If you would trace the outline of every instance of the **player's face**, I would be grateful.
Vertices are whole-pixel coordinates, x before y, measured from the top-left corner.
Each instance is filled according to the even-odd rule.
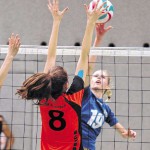
[[[106,71],[99,70],[95,72],[94,73],[92,76],[91,81],[91,85],[90,85],[92,89],[97,90],[103,90],[108,89],[108,85],[109,87],[108,82],[108,76]]]

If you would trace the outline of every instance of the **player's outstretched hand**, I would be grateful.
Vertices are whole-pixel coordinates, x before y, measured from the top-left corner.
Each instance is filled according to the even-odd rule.
[[[105,27],[105,24],[100,23],[96,23],[95,27],[96,31],[96,35],[97,39],[101,39],[111,28],[112,30],[112,26]]]
[[[50,11],[52,15],[54,20],[56,20],[60,21],[66,12],[67,12],[69,8],[67,7],[61,11],[59,9],[59,0],[53,0],[52,4],[50,0],[48,2],[48,8]]]
[[[19,49],[21,42],[20,44],[20,39],[18,35],[14,35],[13,32],[9,39],[9,48],[8,55],[12,56],[12,57],[16,56],[17,52],[18,54]]]
[[[96,23],[97,19],[102,15],[107,14],[108,13],[107,9],[106,11],[107,7],[105,8],[102,7],[107,3],[105,2],[98,8],[97,9],[98,3],[100,1],[97,1],[96,5],[92,12],[90,10],[89,12],[89,7],[85,4],[84,4],[87,15],[88,21],[90,21],[92,23]]]
[[[130,127],[126,132],[122,133],[123,136],[127,138],[130,138],[134,140],[136,137],[136,132],[132,130],[130,130]]]

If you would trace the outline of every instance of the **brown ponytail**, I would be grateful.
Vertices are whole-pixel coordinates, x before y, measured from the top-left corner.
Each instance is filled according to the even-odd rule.
[[[34,99],[40,100],[46,98],[44,99],[49,99],[49,98],[51,94],[51,76],[49,74],[41,73],[37,73],[35,74],[27,79],[27,80],[24,81],[23,86],[19,89],[17,90],[17,94],[21,96],[22,99],[31,100],[36,100]]]
[[[39,102],[43,99],[47,100],[46,101],[45,104],[48,100],[49,99],[53,99],[53,100],[58,98],[64,91],[64,85],[68,80],[67,72],[62,68],[62,67],[58,66],[53,68],[47,74],[45,73],[37,73],[33,75],[26,80],[24,81],[23,86],[19,89],[18,89],[16,94],[18,94],[22,99],[31,100],[38,100],[36,104],[42,104]]]

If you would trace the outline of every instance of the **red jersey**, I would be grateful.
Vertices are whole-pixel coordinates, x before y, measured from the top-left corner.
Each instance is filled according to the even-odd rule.
[[[84,91],[84,83],[82,79],[78,76],[75,76],[71,85],[67,93],[63,94],[60,96],[54,101],[50,100],[48,101],[48,105],[41,105],[40,108],[42,123],[41,144],[41,150],[79,150],[82,148],[81,143],[81,103]]]

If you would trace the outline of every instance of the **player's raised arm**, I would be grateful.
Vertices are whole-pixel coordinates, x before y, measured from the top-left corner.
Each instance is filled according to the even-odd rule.
[[[9,39],[9,47],[8,52],[2,65],[0,69],[0,88],[1,88],[5,79],[7,75],[12,62],[18,51],[20,46],[20,39],[18,35],[15,35],[13,33]]]
[[[103,3],[99,8],[95,7],[92,12],[90,12],[87,5],[85,5],[85,9],[87,14],[87,22],[85,32],[82,43],[82,48],[79,60],[77,66],[75,74],[81,77],[85,81],[86,74],[88,67],[88,58],[91,45],[92,41],[93,32],[94,30],[95,24],[98,18],[103,14],[108,13],[106,12],[104,13],[105,8],[103,9],[101,9],[105,3]],[[98,2],[95,4],[98,5]]]
[[[47,58],[44,70],[44,73],[47,73],[51,67],[55,66],[56,56],[56,50],[58,38],[59,27],[62,19],[64,15],[68,9],[68,7],[67,7],[62,11],[59,10],[59,0],[53,0],[52,4],[50,0],[49,0],[48,4],[48,8],[52,15],[53,19],[53,23],[50,39],[49,41],[48,52]]]
[[[102,41],[104,36],[112,27],[113,26],[109,26],[105,28],[105,24],[97,23],[96,22],[95,28],[96,34],[94,42],[93,47],[99,47]],[[91,78],[90,78],[93,72],[95,65],[95,64],[97,57],[96,55],[90,55],[89,58],[88,69],[86,79],[85,86],[88,86],[89,84],[89,82]]]

